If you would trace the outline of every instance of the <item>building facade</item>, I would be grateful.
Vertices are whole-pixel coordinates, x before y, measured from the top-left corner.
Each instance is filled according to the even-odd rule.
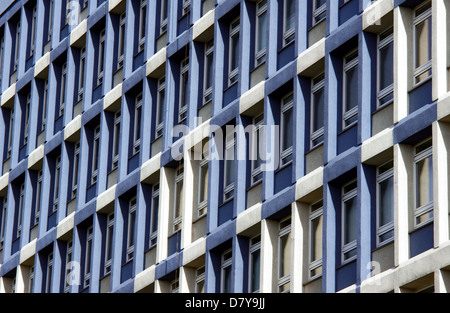
[[[0,253],[0,292],[75,292],[234,293],[446,292],[450,282],[449,168],[450,148],[450,44],[450,0],[442,0],[80,0],[5,0],[0,3],[0,133]],[[243,133],[226,132],[230,128],[251,130]],[[263,158],[259,151],[271,152],[271,159]]]

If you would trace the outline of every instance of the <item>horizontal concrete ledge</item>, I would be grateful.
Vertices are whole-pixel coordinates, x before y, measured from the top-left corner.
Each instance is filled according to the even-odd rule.
[[[69,141],[76,142],[80,139],[79,138],[81,127],[81,115],[77,115],[72,121],[70,121],[64,129],[64,141]]]
[[[125,11],[126,5],[126,0],[109,0],[108,7],[108,11],[114,13],[119,14]]]
[[[36,252],[36,245],[37,239],[34,239],[34,240],[25,245],[20,251],[20,264],[22,264],[27,261],[34,257]]]
[[[364,10],[362,18],[362,26],[363,30],[373,32],[379,32],[382,26],[389,25],[384,19],[388,18],[387,14],[393,11],[394,7],[394,0],[380,0],[378,1],[373,1],[371,5]]]
[[[324,68],[325,50],[325,39],[323,38],[317,42],[299,55],[297,59],[297,74],[301,76],[311,77],[312,78],[323,72]]]
[[[146,75],[147,77],[151,77],[156,79],[160,78],[164,75],[165,67],[164,67],[166,60],[167,51],[166,47],[164,47],[147,60],[146,67]]]
[[[0,177],[0,196],[6,196],[7,192],[7,188],[9,184],[9,172],[8,172],[4,174]]]
[[[116,112],[120,108],[119,101],[121,100],[122,94],[122,83],[120,83],[106,94],[104,98],[103,109],[106,111]]]
[[[185,136],[184,143],[184,150],[187,151],[191,149],[198,144],[202,142],[205,138],[209,138],[210,132],[210,120],[209,120],[196,127],[195,129]]]
[[[96,207],[96,211],[98,212],[102,210],[108,206],[109,205],[113,204],[115,200],[116,190],[116,186],[118,185],[114,185],[102,193],[97,197]]]
[[[442,120],[446,122],[450,122],[450,92],[449,92],[438,100],[437,105],[437,118],[438,120]]]
[[[151,284],[154,283],[155,279],[155,265],[153,265],[138,274],[137,274],[134,279],[134,291],[135,293],[140,291]]]
[[[198,239],[183,249],[183,266],[187,265],[202,256],[205,255],[206,251],[206,239],[203,237]]]
[[[87,19],[85,19],[71,31],[70,36],[70,46],[73,46],[81,48],[84,46],[85,37],[87,32]]]
[[[44,145],[42,144],[30,153],[28,157],[28,169],[31,169],[37,165],[43,160],[44,156]]]
[[[236,231],[237,235],[245,233],[245,231],[249,229],[253,226],[256,225],[261,222],[261,211],[262,207],[261,203],[258,203],[238,215],[236,223]]]
[[[373,165],[381,165],[380,155],[391,150],[393,146],[393,127],[385,129],[379,133],[374,136],[363,142],[361,149],[361,162]],[[378,160],[373,160],[376,158]]]
[[[42,78],[44,79],[48,77],[48,70],[50,63],[50,52],[48,52],[42,56],[36,63],[34,69],[34,77],[37,78]]]
[[[160,170],[161,166],[161,159],[162,153],[160,152],[142,165],[140,175],[140,180],[141,182],[145,182],[149,180],[153,174],[154,174]]]
[[[16,83],[14,83],[4,91],[1,97],[1,107],[5,107],[10,108],[13,106],[15,94],[16,94]]]
[[[73,230],[74,226],[74,222],[75,212],[74,212],[65,218],[57,225],[56,238],[59,239]]]
[[[295,191],[295,201],[304,201],[309,202],[308,195],[310,195],[315,191],[319,190],[323,185],[323,173],[324,167],[320,167],[305,176],[301,178],[296,182]]]
[[[215,10],[213,9],[208,12],[202,17],[194,23],[193,28],[193,40],[196,41],[203,41],[205,42],[212,39],[213,38],[214,26],[215,14]]]
[[[240,99],[239,106],[239,110],[241,115],[247,115],[252,116],[256,114],[255,110],[256,111],[260,112],[260,110],[256,110],[255,105],[260,102],[264,101],[265,91],[265,81],[259,83],[255,86],[243,94]]]

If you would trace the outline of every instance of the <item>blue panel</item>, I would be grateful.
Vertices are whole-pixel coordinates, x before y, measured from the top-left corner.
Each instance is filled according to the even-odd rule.
[[[11,254],[13,254],[17,252],[18,250],[19,252],[20,244],[20,237],[16,239],[12,242],[12,249]]]
[[[424,106],[428,104],[432,103],[432,81],[430,78],[430,80],[416,88],[409,93],[409,112],[410,114],[414,112]]]
[[[437,107],[436,102],[425,106],[419,109],[415,112],[409,115],[400,121],[394,128],[394,145],[398,143],[402,143],[411,144],[418,143],[417,139],[417,133],[426,130],[437,118]]]
[[[357,131],[358,129],[356,124],[355,126],[354,126],[338,135],[338,154],[340,154],[355,146],[357,146]]]
[[[34,62],[34,58],[32,57],[28,59],[25,64],[25,71],[27,71],[33,66]]]
[[[55,212],[50,215],[49,214],[48,221],[47,230],[48,230],[56,226],[57,212]]]
[[[181,35],[184,32],[188,29],[189,24],[190,14],[186,14],[188,15],[184,15],[178,22],[178,29],[177,36]],[[181,1],[180,3],[182,3]]]
[[[133,262],[128,262],[128,263],[123,266],[122,265],[121,272],[121,283],[125,282],[126,281],[131,278],[132,278],[133,274]]]
[[[218,226],[219,226],[232,219],[233,217],[233,205],[234,201],[229,201],[218,208]]]
[[[61,29],[60,38],[62,39],[68,36],[68,33],[69,29],[68,25],[65,25],[63,29]]]
[[[86,193],[86,202],[88,202],[93,199],[96,195],[96,183],[87,188]]]
[[[102,86],[104,85],[100,84],[93,90],[92,99],[92,103],[94,103],[100,99],[102,98],[103,89]]]
[[[223,106],[225,107],[238,97],[238,83],[236,83],[224,91],[223,100]]]
[[[139,153],[137,153],[129,159],[128,164],[128,174],[134,171],[139,165]]]
[[[59,117],[55,120],[54,131],[55,134],[62,130],[63,126],[64,115],[63,115]]]
[[[274,193],[276,194],[281,191],[288,187],[292,186],[292,164],[290,164],[282,169],[276,173],[275,174]]]
[[[339,12],[339,25],[341,25],[344,23],[352,17],[358,14],[359,10],[359,1],[357,0],[353,0],[340,7]],[[341,4],[344,1],[340,1]]]
[[[144,62],[144,50],[143,50],[135,56],[133,60],[133,71],[134,71],[138,68],[142,66]]]
[[[433,248],[434,244],[433,223],[432,223],[419,229],[415,231],[410,234],[410,257],[413,257]]]
[[[295,59],[295,46],[294,42],[289,45],[281,50],[278,54],[278,69],[280,69],[282,68]]]
[[[177,252],[179,252],[181,247],[181,231],[179,231],[175,233],[175,234],[168,238],[168,254],[169,256],[176,253]]]
[[[24,159],[27,155],[27,145],[24,146],[19,149],[19,162]]]
[[[343,289],[351,285],[356,283],[356,261],[354,261],[342,267],[341,267],[336,270],[336,290],[338,291]]]

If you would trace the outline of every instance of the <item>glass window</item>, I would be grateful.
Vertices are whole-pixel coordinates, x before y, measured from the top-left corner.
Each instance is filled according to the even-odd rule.
[[[163,132],[164,122],[164,116],[165,94],[165,77],[162,77],[158,82],[157,108],[157,112],[156,117],[157,115],[156,126],[156,137],[160,137],[161,136]]]
[[[146,18],[147,12],[147,0],[141,0],[140,5],[139,25],[139,42],[138,51],[140,52],[144,50],[145,42],[145,32],[146,24],[147,16]]]
[[[250,265],[249,274],[250,274],[249,281],[249,292],[254,293],[259,292],[260,286],[260,273],[261,251],[261,236],[259,235],[250,239],[250,252],[249,267]]]
[[[159,207],[159,184],[155,184],[154,186],[153,184],[152,197],[152,212],[151,221],[150,242],[150,247],[152,247],[156,245],[157,241],[158,219]]]
[[[235,170],[235,143],[234,132],[233,134],[228,135],[226,139],[225,149],[224,172],[224,202],[234,197],[234,192]]]
[[[293,94],[291,93],[282,99],[281,104],[281,165],[289,164],[292,160],[294,132],[294,124],[293,107],[294,101]]]
[[[222,256],[221,269],[222,267],[221,274],[221,293],[230,293],[232,290],[231,279],[232,281],[232,250],[230,249],[223,253]]]
[[[312,279],[322,274],[322,253],[323,231],[323,200],[315,203],[310,206],[310,212],[309,216],[310,226],[310,244],[309,267],[309,278]]]
[[[204,293],[205,291],[205,267],[203,266],[196,270],[196,276],[195,289],[195,293]]]
[[[6,221],[7,200],[7,199],[8,198],[4,197],[2,202],[1,203],[2,205],[0,213],[1,213],[0,220],[0,249],[4,248],[3,247],[5,231]]]
[[[56,211],[58,206],[59,196],[59,183],[60,179],[61,161],[61,156],[58,156],[56,159],[55,167],[54,184],[54,202],[52,208],[53,211],[51,213],[57,212]]]
[[[255,60],[256,66],[266,61],[267,29],[267,0],[262,0],[257,3],[256,22],[256,53]]]
[[[290,282],[291,260],[291,244],[290,240],[291,222],[290,216],[289,218],[282,220],[279,225],[278,246],[278,289],[279,293],[290,293]]]
[[[66,256],[65,275],[65,285],[64,292],[67,293],[69,292],[71,284],[71,276],[70,276],[72,268],[71,267],[72,256],[73,250],[73,246],[72,241],[69,241],[67,244],[66,252]]]
[[[105,262],[104,275],[106,275],[110,273],[111,272],[112,258],[113,240],[114,230],[114,213],[110,213],[107,217],[106,241],[105,252]]]
[[[78,176],[79,163],[80,151],[80,144],[78,141],[74,146],[74,151],[73,170],[73,174],[72,172],[73,177],[72,182],[72,199],[74,199],[75,198],[77,194]]]
[[[161,15],[160,32],[161,34],[165,32],[167,29],[168,8],[168,0],[161,0]]]
[[[100,126],[97,126],[94,131],[93,145],[92,158],[92,171],[91,184],[93,184],[97,182],[98,170],[99,144],[100,138]]]
[[[357,207],[358,209],[357,200],[357,181],[355,180],[342,188],[342,256],[342,263],[349,262],[355,258],[356,258],[357,232]]]
[[[90,283],[90,276],[91,270],[90,272],[91,264],[92,243],[93,237],[93,228],[92,226],[87,229],[86,238],[85,254],[84,275],[84,288],[88,288]]]
[[[39,219],[41,202],[41,198],[42,182],[42,171],[41,169],[38,173],[37,185],[36,192],[36,199],[34,217],[34,225],[36,225],[39,223]]]
[[[414,166],[415,201],[414,220],[415,226],[418,227],[433,220],[433,170],[432,147],[432,140],[430,139],[420,144],[415,147]]]
[[[343,130],[350,127],[357,123],[358,119],[358,56],[358,52],[359,51],[355,50],[344,57],[344,78],[343,82],[344,86],[343,95]]]
[[[205,158],[200,162],[199,171],[199,182],[198,209],[197,216],[200,217],[206,214],[207,207],[208,193],[208,185],[209,165],[208,160],[209,159]]]
[[[393,70],[394,66],[393,61],[394,46],[393,41],[393,32],[392,28],[391,28],[379,35],[378,42],[378,107],[381,107],[393,102]]]
[[[182,213],[184,200],[183,196],[184,184],[184,164],[181,162],[179,166],[176,171],[175,182],[175,189],[174,210],[174,214],[173,223],[174,231],[178,231],[181,227],[182,219]]]
[[[264,119],[264,114],[261,114],[253,119],[253,125],[254,127],[251,140],[251,146],[252,156],[251,160],[252,164],[252,185],[257,184],[262,181],[263,176],[262,167],[262,160],[261,156],[262,150],[261,146],[264,141],[264,125],[263,127]]]
[[[229,46],[230,44],[229,51],[229,70],[228,81],[229,85],[234,84],[238,79],[239,70],[240,52],[239,37],[240,39],[240,21],[239,17],[233,21],[230,25],[230,39]]]
[[[23,204],[24,206],[24,184],[23,182],[20,186],[19,203],[17,214],[17,231],[16,238],[19,238],[21,234],[22,226]]]
[[[113,147],[112,151],[113,155],[112,162],[112,168],[113,170],[117,168],[118,167],[119,155],[120,132],[121,115],[121,111],[119,109],[114,115],[114,124],[113,143]]]
[[[393,161],[390,161],[377,168],[377,244],[379,245],[387,243],[392,241],[394,237],[394,192]]]
[[[326,0],[313,0],[313,25],[320,23],[320,22],[326,18]]]
[[[324,139],[324,126],[325,104],[325,85],[324,74],[320,74],[320,75],[313,79],[312,78],[312,82],[311,109],[311,149],[323,143]]]
[[[284,36],[284,40],[283,45],[287,45],[292,42],[295,38],[296,12],[296,2],[298,1],[292,0],[284,0],[284,28],[283,32]]]
[[[126,14],[125,12],[120,15],[119,35],[118,50],[118,68],[121,68],[123,65],[124,55],[125,49],[124,51],[125,45],[125,34],[126,18]]]
[[[414,83],[417,84],[424,81],[430,77],[431,77],[432,65],[432,22],[431,1],[419,6],[414,12],[414,43],[415,47],[414,54],[415,52],[414,75]]]
[[[135,228],[136,206],[136,197],[134,197],[129,200],[128,226],[127,241],[127,252],[126,261],[128,262],[132,260],[133,259],[134,249],[134,234]]]
[[[135,110],[134,119],[134,125],[133,154],[137,154],[140,150],[140,140],[141,124],[141,120],[142,100],[142,93],[141,93],[136,96]]]
[[[98,64],[97,86],[101,84],[103,82],[104,70],[104,63],[105,43],[105,29],[103,29],[100,33],[99,41]]]
[[[65,62],[62,66],[62,70],[60,86],[60,104],[58,114],[60,114],[56,117],[59,117],[63,115],[64,114],[65,98],[66,89],[67,69],[67,65]]]
[[[46,278],[45,285],[45,293],[50,293],[51,289],[52,281],[53,260],[53,252],[50,252],[47,258]]]
[[[86,51],[85,47],[83,47],[80,52],[79,74],[79,78],[78,83],[79,84],[78,89],[79,87],[78,94],[78,101],[80,101],[83,99],[84,85],[84,77],[85,67]]]
[[[28,140],[29,128],[29,119],[31,103],[31,94],[30,92],[27,96],[27,99],[25,107],[24,122],[24,126],[23,128],[24,130],[23,145],[27,144]]]
[[[205,74],[204,83],[204,99],[203,103],[205,104],[211,101],[212,99],[212,91],[214,71],[213,57],[214,53],[214,41],[212,40],[205,44],[205,71],[204,76]]]
[[[189,100],[188,96],[189,90],[188,92],[189,74],[189,56],[188,56],[181,62],[180,79],[180,97],[178,117],[178,122],[180,123],[184,120],[186,119]]]

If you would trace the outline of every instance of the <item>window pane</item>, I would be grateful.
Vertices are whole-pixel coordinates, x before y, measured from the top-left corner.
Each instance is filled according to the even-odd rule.
[[[227,293],[231,292],[231,266],[228,266],[223,269],[223,293]]]
[[[313,113],[314,111],[313,120],[313,132],[314,132],[320,129],[324,126],[324,104],[325,100],[324,93],[324,88],[321,88],[321,89],[314,93],[314,104]]]
[[[432,158],[431,156],[416,163],[416,208],[421,207],[433,201],[433,171]]]
[[[393,207],[394,201],[393,196],[394,178],[390,176],[389,178],[379,183],[379,189],[380,193],[379,198],[379,225],[380,227],[388,224],[389,223],[393,222]]]
[[[153,200],[152,217],[152,233],[157,231],[158,221],[159,200],[159,196],[155,196]]]
[[[230,59],[231,65],[231,71],[232,71],[238,68],[239,63],[239,31],[238,33],[233,36],[232,35],[231,42],[231,61]]]
[[[346,99],[345,108],[345,112],[347,112],[358,105],[358,70],[357,72],[358,67],[354,67],[346,71],[346,88],[345,93]]]
[[[178,182],[177,181],[176,192],[177,190],[176,199],[176,203],[175,214],[174,218],[180,217],[181,215],[181,209],[183,201],[183,180],[182,180]]]
[[[264,50],[266,47],[266,35],[267,29],[266,24],[267,26],[266,20],[267,12],[265,12],[258,16],[258,31],[257,48],[257,52]]]
[[[295,9],[296,1],[292,0],[285,0],[285,10],[286,14],[285,19],[285,31],[287,31],[295,27]]]
[[[206,59],[206,68],[207,66],[206,75],[206,89],[210,89],[208,88],[212,87],[213,71],[213,55],[212,53],[208,55]]]
[[[258,250],[252,253],[251,264],[252,273],[251,274],[251,292],[255,292],[259,290],[260,284],[260,250]]]
[[[200,174],[200,198],[199,196],[200,203],[206,200],[207,199],[208,185],[208,172],[209,170],[208,165],[205,165],[201,167]]]
[[[419,67],[431,60],[431,17],[426,20],[416,25],[416,58],[415,63],[417,69]]]
[[[389,86],[393,84],[393,43],[391,43],[384,47],[380,49],[379,60],[380,64],[379,65],[380,73],[379,71],[380,79],[380,85],[379,89],[382,90]]]
[[[293,146],[293,110],[292,108],[288,110],[286,110],[283,114],[283,135],[284,133],[283,140],[283,151]]]
[[[280,247],[279,269],[279,278],[281,278],[289,275],[290,273],[290,267],[291,251],[290,253],[291,246],[289,243],[289,238],[290,234],[289,233],[280,237],[280,243],[279,241]]]
[[[318,260],[322,258],[322,244],[323,222],[323,215],[321,215],[316,218],[312,220],[311,227],[311,258],[311,262]]]
[[[159,99],[158,118],[157,123],[158,125],[162,123],[163,121],[164,106],[165,98],[165,91],[164,89],[159,92]]]
[[[344,202],[344,244],[347,244],[352,242],[356,240],[357,238],[356,230],[357,206],[357,199],[358,198],[354,197]]]

